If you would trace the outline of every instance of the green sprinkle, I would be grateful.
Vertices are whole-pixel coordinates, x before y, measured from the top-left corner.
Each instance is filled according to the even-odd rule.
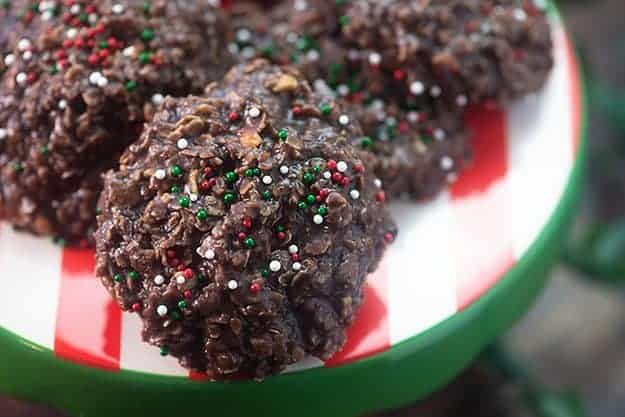
[[[235,195],[233,193],[229,192],[226,192],[223,197],[223,201],[224,203],[229,205],[233,203],[235,199]]]
[[[238,175],[234,172],[232,171],[225,173],[224,177],[226,181],[227,182],[231,184],[237,181],[238,179]]]
[[[300,201],[297,206],[298,206],[299,209],[305,210],[307,207],[308,206],[306,202],[304,201]]]
[[[151,28],[147,28],[143,30],[141,34],[141,38],[142,40],[147,42],[153,40],[154,38],[154,32]]]
[[[263,268],[261,271],[261,276],[265,278],[269,276],[269,270],[267,268]]]
[[[182,300],[178,302],[178,308],[182,310],[186,308],[187,306],[187,302],[183,300]]]
[[[316,202],[316,199],[314,195],[310,194],[306,197],[306,201],[307,203],[312,205],[313,204]]]
[[[275,49],[273,45],[270,45],[263,47],[261,50],[262,55],[268,58],[270,58],[274,55],[275,51]]]
[[[86,23],[88,20],[88,15],[84,13],[81,13],[79,16],[79,21],[82,23]]]
[[[433,138],[427,135],[422,135],[421,138],[422,142],[425,143],[429,143],[433,142]]]
[[[127,82],[126,81],[125,86],[126,90],[131,92],[137,89],[137,82],[133,80],[131,80]]]
[[[122,278],[121,274],[117,273],[115,274],[114,274],[113,278],[114,282],[118,282],[117,283],[121,282]]]
[[[196,218],[200,221],[205,221],[208,217],[208,212],[204,209],[200,209],[196,214]]]
[[[24,169],[23,163],[21,162],[16,162],[13,166],[13,170],[18,173],[23,171]]]
[[[177,185],[173,185],[172,187],[171,185],[170,191],[172,194],[176,194],[180,192],[180,187]]]
[[[256,246],[256,242],[254,238],[250,237],[248,237],[244,239],[244,242],[243,242],[246,248],[251,249],[255,247]]]
[[[160,355],[163,356],[167,356],[169,353],[169,348],[166,346],[161,346],[160,351]]]
[[[345,15],[341,16],[340,16],[339,20],[339,24],[342,26],[346,26],[349,22],[349,16]]]
[[[98,207],[97,209],[96,207],[95,213],[96,215],[100,215],[102,213],[102,209]]]
[[[143,10],[145,14],[150,13],[151,9],[151,2],[149,1],[145,1],[143,4]]]
[[[175,320],[180,320],[182,317],[181,313],[177,311],[173,311],[171,314],[171,317]]]
[[[322,216],[327,214],[328,210],[327,211],[327,207],[322,205],[323,206],[318,207],[317,212],[317,214],[322,215]]]
[[[320,112],[325,116],[329,115],[332,111],[332,106],[329,104],[327,103],[323,103],[319,108]]]
[[[303,174],[303,182],[308,185],[312,184],[315,180],[314,175],[308,172],[307,172]]]
[[[181,176],[183,172],[182,168],[178,165],[173,165],[170,169],[170,174],[175,177],[177,177]]]
[[[65,239],[58,237],[53,239],[53,242],[59,246],[64,247],[65,247],[67,243]]]
[[[281,225],[276,225],[275,227],[275,231],[277,232],[281,232],[285,231],[285,227]]]
[[[58,68],[56,64],[54,64],[50,67],[49,71],[51,75],[57,74],[59,72]]]
[[[139,59],[140,63],[144,64],[148,64],[150,61],[151,57],[151,53],[149,52],[143,52],[139,54]]]
[[[320,167],[316,165],[317,166],[315,166],[312,168],[313,172],[318,174],[321,170],[321,168]]]
[[[42,147],[41,145],[41,150],[40,150],[42,155],[46,155],[49,154],[49,149],[47,145],[43,145]]]
[[[278,136],[280,140],[285,141],[288,137],[288,132],[287,130],[283,128],[284,129],[280,129],[278,133]]]
[[[296,44],[297,49],[303,52],[306,52],[313,48],[314,44],[313,39],[309,36],[304,36],[297,39]]]
[[[366,136],[362,138],[361,143],[362,147],[366,149],[366,148],[370,148],[373,144],[373,140],[368,136]]]
[[[135,280],[139,278],[139,273],[136,271],[133,270],[128,273],[128,277],[132,280]]]
[[[10,9],[11,4],[10,1],[11,0],[0,0],[0,7],[4,8],[5,9]]]
[[[249,178],[251,178],[255,176],[254,169],[250,168],[248,168],[247,170],[246,168],[244,175]]]
[[[186,208],[188,208],[190,205],[190,200],[188,196],[181,196],[178,200],[179,203],[181,207]]]
[[[101,49],[105,49],[108,48],[108,42],[104,40],[102,41],[100,41],[98,45]]]
[[[254,169],[253,167],[253,172],[255,176],[260,176],[261,172],[260,168],[256,167]]]
[[[264,200],[270,200],[271,198],[271,192],[268,190],[264,190],[261,195]]]

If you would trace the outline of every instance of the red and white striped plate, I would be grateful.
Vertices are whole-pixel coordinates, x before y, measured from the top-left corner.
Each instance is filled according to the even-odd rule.
[[[402,231],[377,272],[369,278],[365,305],[350,331],[347,347],[327,363],[312,359],[288,370],[294,371],[317,366],[338,366],[379,353],[425,331],[470,305],[496,283],[523,255],[547,222],[560,199],[573,166],[580,127],[580,97],[578,68],[563,28],[555,23],[556,66],[550,81],[541,93],[515,105],[507,111],[474,109],[468,117],[474,133],[475,162],[439,197],[427,204],[399,203],[392,206]],[[0,326],[31,342],[35,348],[53,350],[57,358],[90,367],[112,371],[131,370],[145,373],[194,378],[171,358],[162,358],[156,349],[140,342],[140,320],[132,314],[122,314],[94,277],[92,251],[60,248],[49,241],[14,232],[7,224],[0,224],[0,280],[3,290],[0,306]]]

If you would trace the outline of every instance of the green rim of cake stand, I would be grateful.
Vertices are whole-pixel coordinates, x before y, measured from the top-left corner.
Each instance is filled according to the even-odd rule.
[[[318,368],[270,378],[261,383],[243,381],[226,383],[197,382],[182,378],[143,374],[129,371],[111,372],[101,371],[60,360],[50,351],[0,328],[0,392],[28,401],[45,404],[66,412],[75,417],[95,417],[128,416],[167,417],[202,413],[228,417],[255,415],[267,417],[354,417],[380,410],[396,408],[421,399],[450,381],[484,349],[504,332],[529,308],[544,285],[550,268],[558,258],[574,214],[576,203],[581,193],[586,152],[587,115],[585,88],[581,111],[583,116],[578,155],[562,198],[547,224],[522,258],[496,285],[473,304],[425,332],[409,339],[385,352],[347,365],[333,368]]]

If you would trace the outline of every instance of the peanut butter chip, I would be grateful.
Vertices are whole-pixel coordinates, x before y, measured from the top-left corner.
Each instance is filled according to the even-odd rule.
[[[245,129],[240,135],[240,141],[243,146],[249,148],[255,148],[259,146],[263,141],[259,134],[255,130],[251,129]]]
[[[295,90],[298,86],[297,80],[293,76],[286,74],[282,74],[278,77],[270,81],[270,87],[272,91],[278,93],[282,92],[286,92]]]

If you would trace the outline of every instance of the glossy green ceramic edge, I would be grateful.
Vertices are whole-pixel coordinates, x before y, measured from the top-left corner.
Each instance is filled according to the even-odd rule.
[[[579,152],[564,194],[552,217],[528,251],[495,287],[468,308],[427,331],[404,342],[385,352],[351,364],[335,368],[319,368],[271,378],[263,382],[205,383],[195,382],[182,378],[156,376],[125,371],[114,373],[92,369],[57,359],[50,350],[42,348],[0,328],[0,392],[29,401],[47,404],[69,412],[72,416],[101,417],[140,415],[150,417],[207,413],[224,417],[241,417],[252,414],[268,417],[353,417],[377,410],[395,408],[424,397],[450,380],[484,348],[498,337],[526,311],[545,284],[547,273],[557,259],[575,210],[575,204],[581,192],[586,153],[587,113],[584,87]]]

